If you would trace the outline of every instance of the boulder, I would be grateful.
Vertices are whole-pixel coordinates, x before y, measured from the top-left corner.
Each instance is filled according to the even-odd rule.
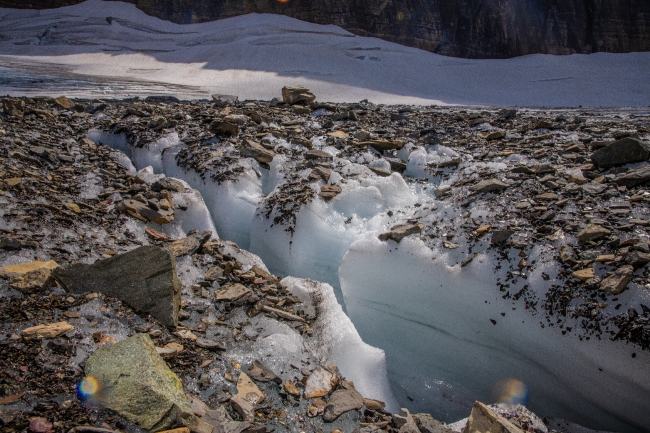
[[[242,157],[250,157],[261,163],[269,163],[274,159],[275,154],[272,150],[268,150],[258,143],[251,140],[244,139],[241,144],[239,148],[240,153]]]
[[[181,287],[176,273],[175,258],[169,250],[153,246],[142,246],[127,253],[117,255],[108,259],[98,261],[92,265],[74,264],[64,268],[60,267],[53,272],[54,277],[64,289],[72,293],[99,292],[109,296],[118,298],[138,311],[149,313],[166,326],[177,326]]]
[[[225,121],[217,120],[212,122],[209,126],[209,131],[216,135],[227,135],[235,137],[239,134],[239,129],[238,125]]]
[[[650,165],[646,165],[627,172],[621,175],[617,176],[614,180],[615,183],[622,186],[631,187],[647,183],[650,179]]]
[[[611,234],[611,231],[597,224],[589,224],[582,230],[578,234],[578,239],[580,244],[584,244],[588,242],[596,241],[602,238]]]
[[[182,384],[178,377],[170,370],[166,363],[157,353],[153,343],[147,334],[136,334],[115,344],[101,347],[88,357],[85,368],[86,375],[96,378],[100,385],[99,391],[93,396],[102,406],[115,411],[128,420],[143,428],[154,432],[180,426],[195,426],[198,421],[183,391]]]
[[[510,422],[504,417],[495,413],[484,404],[479,402],[475,402],[469,417],[467,425],[463,430],[463,433],[522,433],[524,432]]]
[[[627,287],[633,276],[634,268],[632,265],[624,265],[619,268],[608,277],[602,280],[599,289],[602,291],[611,293],[617,295],[623,292]]]
[[[405,237],[414,234],[420,234],[424,227],[420,222],[416,224],[405,224],[393,226],[389,232],[383,233],[378,236],[379,240],[384,241],[392,240],[398,243]]]
[[[7,98],[8,99],[3,99],[2,104],[4,113],[10,116],[22,118],[24,116],[25,104],[23,100],[19,99]]]
[[[499,192],[504,190],[509,187],[507,184],[497,179],[488,179],[480,182],[469,187],[470,191],[477,194],[482,193],[495,192]]]
[[[54,99],[54,103],[60,107],[67,110],[72,109],[75,105],[75,103],[66,97],[65,96],[61,96],[59,97]]]
[[[342,414],[351,410],[357,410],[362,408],[363,404],[363,397],[354,388],[350,387],[347,389],[339,389],[333,392],[323,413],[323,420],[326,422],[332,422],[338,418]]]
[[[162,190],[165,190],[177,192],[181,192],[182,193],[186,191],[185,185],[180,180],[169,177],[165,177],[161,179],[154,182],[151,186],[151,190],[158,192]]]
[[[293,105],[299,103],[310,104],[315,101],[315,96],[308,88],[301,86],[286,86],[282,88],[282,92],[283,102]]]
[[[603,148],[599,149],[592,154],[592,161],[600,168],[608,168],[636,162],[646,161],[650,156],[650,145],[637,139],[628,137],[616,141]]]

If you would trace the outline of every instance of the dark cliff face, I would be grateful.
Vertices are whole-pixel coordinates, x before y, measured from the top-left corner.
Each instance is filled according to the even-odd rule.
[[[561,54],[607,52],[650,51],[650,1],[646,0],[279,0],[122,0],[133,4],[148,14],[178,23],[204,22],[249,13],[276,13],[315,23],[338,25],[358,35],[373,36],[445,55],[472,58],[504,58],[536,53]],[[0,6],[46,8],[79,3],[79,0],[0,0]]]

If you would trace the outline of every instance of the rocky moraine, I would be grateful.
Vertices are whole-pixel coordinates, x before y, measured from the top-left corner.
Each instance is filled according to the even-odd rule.
[[[72,100],[65,97],[4,98],[0,118],[0,423],[3,431],[102,433],[148,431],[201,432],[332,431],[421,433],[463,431],[549,432],[554,428],[521,406],[511,407],[475,403],[463,424],[448,426],[427,414],[390,413],[383,402],[364,396],[342,375],[320,343],[326,333],[324,302],[316,282],[271,274],[261,260],[228,239],[230,233],[187,226],[192,201],[201,196],[184,181],[134,169],[122,153],[88,137],[91,130],[123,135],[133,148],[145,149],[176,133],[182,146],[175,156],[176,164],[207,182],[237,182],[253,160],[259,177],[279,155],[288,161],[275,186],[257,205],[257,213],[292,234],[299,211],[311,202],[336,200],[350,179],[401,176],[410,185],[431,193],[428,201],[415,204],[406,218],[388,211],[393,223],[377,238],[398,244],[408,237],[419,237],[427,246],[449,252],[462,270],[485,251],[496,252],[508,276],[494,285],[494,292],[530,313],[541,327],[554,327],[583,339],[624,340],[632,356],[650,349],[650,307],[642,303],[622,308],[619,296],[632,292],[646,296],[650,289],[650,209],[650,112],[646,109],[497,109],[493,108],[321,103],[306,88],[290,87],[272,101],[239,101],[235,96],[215,95],[212,100],[183,101],[163,96],[126,100]],[[279,329],[301,342],[297,361],[271,347],[255,352],[258,343]],[[541,275],[549,284],[543,296],[521,284],[543,261],[555,263],[558,273]],[[423,216],[436,207],[460,209],[459,216],[432,221]],[[410,155],[422,148],[437,149],[437,158],[416,165]],[[467,209],[480,203],[490,213],[475,217]],[[530,256],[531,249],[542,246],[548,252],[540,260]]]

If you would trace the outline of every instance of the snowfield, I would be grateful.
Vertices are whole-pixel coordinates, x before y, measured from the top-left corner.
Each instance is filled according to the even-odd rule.
[[[472,60],[446,57],[373,38],[359,37],[333,25],[317,25],[278,15],[252,14],[209,23],[180,25],[149,17],[130,4],[90,0],[79,5],[44,11],[0,9],[0,93],[15,95],[60,95],[95,98],[99,95],[118,98],[157,93],[172,94],[182,98],[207,98],[211,94],[234,94],[243,99],[273,99],[283,86],[299,84],[309,87],[321,101],[352,102],[367,99],[375,103],[398,104],[440,104],[565,107],[570,106],[650,106],[650,53],[574,55],[570,56],[533,55],[506,60]]]

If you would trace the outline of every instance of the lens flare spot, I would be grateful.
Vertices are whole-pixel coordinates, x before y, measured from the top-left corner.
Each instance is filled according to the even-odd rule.
[[[494,386],[494,396],[498,402],[503,403],[526,405],[529,397],[529,390],[526,384],[519,380],[512,378],[508,378],[500,381]]]
[[[289,2],[289,0],[275,0],[279,3],[283,3],[284,4]]]
[[[404,20],[405,16],[405,14],[401,11],[397,13],[396,17],[397,21],[401,21]]]
[[[91,397],[97,393],[99,389],[99,383],[97,379],[91,376],[87,376],[80,381],[77,385],[77,394],[79,399],[83,401]]]

